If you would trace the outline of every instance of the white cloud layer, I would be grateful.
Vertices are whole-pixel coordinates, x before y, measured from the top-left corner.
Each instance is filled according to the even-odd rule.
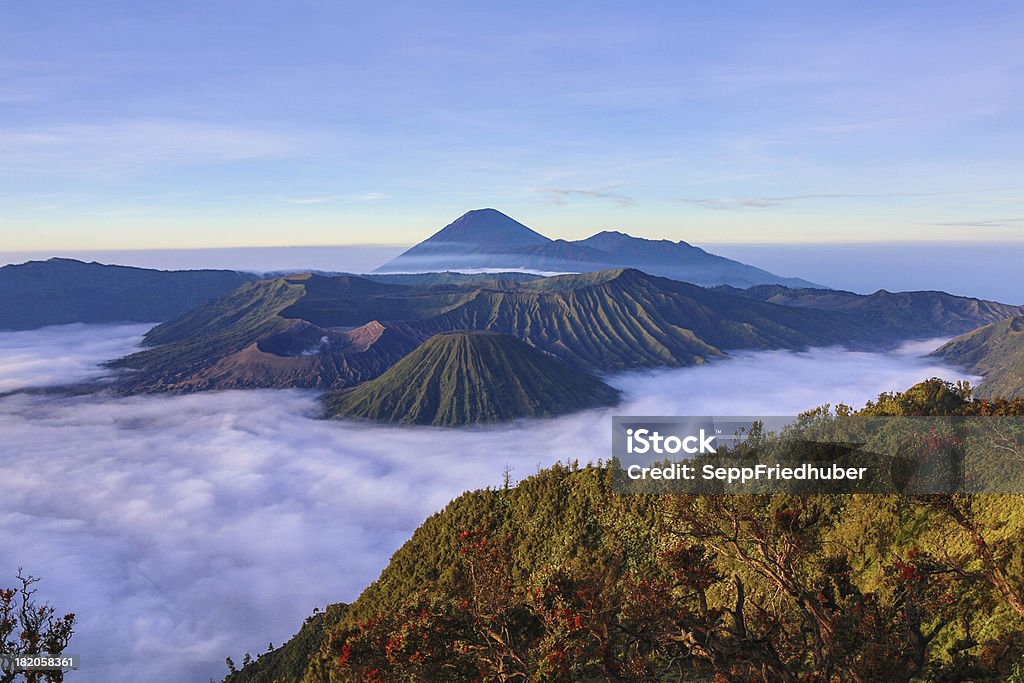
[[[859,404],[883,390],[903,388],[932,375],[956,375],[917,354],[935,347],[930,342],[887,355],[828,350],[742,354],[709,367],[636,373],[611,379],[626,392],[626,405],[545,422],[524,422],[493,429],[451,430],[360,426],[315,420],[315,394],[293,390],[120,398],[102,395],[71,397],[21,393],[0,398],[0,538],[0,586],[10,582],[18,566],[42,578],[40,596],[81,619],[70,650],[83,656],[77,680],[143,683],[202,681],[225,674],[223,660],[287,640],[315,606],[355,598],[422,521],[464,490],[499,484],[506,463],[519,479],[558,459],[595,460],[609,456],[611,414],[788,415],[826,401]],[[52,384],[58,378],[95,376],[94,363],[116,355],[137,342],[143,328],[72,326],[0,335],[0,387]]]
[[[153,325],[145,324],[98,326],[72,324],[41,328],[30,332],[14,333],[0,333],[0,394],[23,388],[73,384],[82,381],[98,379],[107,373],[98,364],[127,353],[138,344],[142,336]]]

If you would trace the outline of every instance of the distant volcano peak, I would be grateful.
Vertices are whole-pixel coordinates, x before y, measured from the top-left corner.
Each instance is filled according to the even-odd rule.
[[[449,243],[453,242],[476,246],[499,247],[526,247],[548,243],[549,239],[492,207],[468,211],[421,244],[441,242]]]
[[[418,273],[459,269],[523,270],[560,273],[591,272],[623,267],[637,268],[655,275],[707,286],[726,284],[736,287],[747,287],[760,284],[777,284],[799,288],[817,286],[802,279],[780,277],[764,270],[707,252],[683,241],[645,239],[617,230],[605,230],[585,239],[569,241],[562,239],[552,240],[492,207],[469,211],[433,235],[377,269],[381,273],[395,272]]]

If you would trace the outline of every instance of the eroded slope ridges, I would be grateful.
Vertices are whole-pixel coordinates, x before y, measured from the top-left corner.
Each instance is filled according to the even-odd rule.
[[[723,295],[626,269],[581,275],[556,277],[524,283],[495,282],[484,285],[415,287],[374,283],[358,278],[291,277],[255,283],[197,309],[179,319],[153,329],[145,341],[156,346],[123,359],[116,365],[135,369],[121,384],[128,391],[189,391],[218,388],[263,387],[344,388],[376,377],[424,340],[440,331],[479,330],[509,334],[587,371],[695,364],[737,348],[793,348],[846,341],[857,336],[857,330],[821,314]]]
[[[526,417],[547,417],[617,403],[619,392],[594,377],[577,371],[519,340],[507,335],[484,332],[451,332],[433,336],[376,379],[351,389],[328,393],[324,398],[327,413],[334,417],[355,417],[387,422],[441,426],[453,426],[484,422],[497,422]]]
[[[985,377],[976,392],[981,396],[1024,397],[1024,316],[1017,316],[994,323],[968,333],[950,341],[932,353]]]
[[[152,347],[114,362],[113,366],[132,370],[121,377],[120,387],[125,392],[170,391],[185,392],[211,389],[277,387],[325,388],[365,381],[377,376],[424,340],[410,331],[391,329],[374,320],[359,326],[367,314],[361,307],[380,293],[380,308],[387,311],[389,304],[401,308],[400,295],[407,287],[380,285],[355,278],[324,278],[299,276],[257,282],[203,305],[178,319],[153,328],[144,340]],[[323,327],[297,317],[289,310],[305,298],[310,317],[348,321],[344,327]],[[321,302],[327,289],[340,301],[330,312]]]
[[[980,326],[1015,316],[1024,315],[1024,307],[933,291],[895,292],[880,290],[867,296],[839,290],[813,289],[792,289],[775,285],[762,285],[742,290],[729,287],[717,287],[717,291],[745,296],[772,303],[796,307],[839,312],[848,320],[867,327],[883,327],[892,333],[908,338],[921,338],[924,334],[945,335],[957,335],[976,329]]]
[[[555,277],[526,283],[510,291],[480,290],[467,303],[416,324],[417,328],[432,333],[462,329],[483,329],[513,335],[578,367],[591,370],[612,371],[645,367],[694,365],[724,355],[726,350],[743,349],[797,348],[867,339],[859,330],[830,315],[809,312],[718,294],[700,287],[651,276],[635,270],[626,269]]]
[[[943,294],[930,315],[918,316],[910,330],[899,313],[921,298],[934,299],[933,293],[908,293],[894,298],[849,296],[869,301],[868,312],[783,305],[726,290],[712,290],[627,269],[546,278],[525,282],[498,281],[420,286],[385,284],[354,277],[295,276],[251,284],[152,330],[145,341],[156,346],[119,361],[118,366],[135,369],[121,384],[125,391],[175,391],[251,387],[303,387],[339,390],[377,377],[431,335],[470,329],[508,334],[583,371],[615,371],[633,368],[686,366],[701,363],[737,349],[795,349],[834,344],[868,347],[912,337],[936,336],[974,315],[982,325],[1004,308],[990,302],[945,307]]]

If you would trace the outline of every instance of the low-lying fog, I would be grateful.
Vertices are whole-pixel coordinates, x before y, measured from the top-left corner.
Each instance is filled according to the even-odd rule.
[[[224,676],[226,655],[239,662],[246,650],[256,654],[291,637],[315,606],[354,599],[423,520],[465,490],[499,484],[506,463],[520,479],[557,460],[594,460],[609,456],[611,414],[787,415],[827,402],[859,405],[881,391],[899,389],[936,374],[952,379],[959,374],[920,356],[939,343],[915,343],[889,355],[826,349],[802,353],[745,353],[706,367],[638,373],[610,379],[625,391],[625,404],[613,410],[480,430],[373,427],[315,420],[315,394],[298,391],[260,391],[124,398],[17,393],[0,398],[0,585],[11,585],[18,567],[43,578],[39,595],[62,611],[74,611],[80,618],[69,652],[81,654],[83,669],[74,680],[115,682],[203,682]],[[0,334],[0,391],[96,377],[97,363],[133,349],[146,326],[73,326]]]

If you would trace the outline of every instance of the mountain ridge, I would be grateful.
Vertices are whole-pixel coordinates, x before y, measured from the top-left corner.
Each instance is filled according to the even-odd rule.
[[[999,396],[1007,398],[1024,397],[1024,316],[1015,316],[988,325],[957,337],[932,352],[932,356],[939,357],[983,376],[983,381],[975,390],[976,395],[988,397]]]
[[[830,311],[818,300],[816,306],[775,303],[721,288],[709,289],[623,268],[526,280],[477,280],[440,284],[382,284],[351,276],[336,278],[300,275],[251,283],[151,330],[144,339],[149,348],[111,363],[130,372],[121,373],[118,385],[125,393],[295,387],[339,391],[376,378],[431,336],[448,332],[481,331],[507,334],[583,373],[696,365],[724,357],[735,350],[804,349],[816,346],[843,345],[854,348],[875,348],[914,338],[932,338],[948,333],[951,327],[978,327],[1005,313],[1024,315],[1024,308],[947,296],[949,306],[935,306],[932,293],[875,298],[849,293],[829,293],[843,305]],[[920,298],[927,313],[914,316],[910,325],[903,322],[904,310]],[[850,302],[862,302],[862,311]]]
[[[514,248],[539,246],[553,241],[495,209],[486,208],[469,211],[404,253],[413,257],[427,254],[444,253],[453,248],[462,253],[479,253],[487,248],[499,254]]]
[[[1024,313],[1024,306],[1017,306],[930,290],[909,292],[896,292],[880,289],[871,294],[863,295],[845,291],[809,288],[793,289],[772,285],[764,285],[741,290],[725,287],[716,290],[789,306],[839,312],[864,325],[877,324],[880,320],[895,328],[902,329],[909,333],[917,329],[932,329],[939,335],[959,335],[979,327]]]
[[[545,272],[590,272],[622,267],[638,268],[652,274],[704,285],[728,284],[738,286],[776,283],[796,287],[817,286],[798,278],[781,277],[762,269],[710,253],[683,241],[653,240],[632,236],[618,230],[606,230],[581,240],[551,239],[494,209],[480,209],[467,212],[445,227],[377,269],[374,273],[407,272],[448,269],[521,269]]]
[[[211,299],[231,291],[245,283],[257,280],[255,275],[229,270],[192,270],[164,271],[130,266],[112,265],[56,257],[43,261],[32,261],[0,267],[0,330],[27,330],[49,325],[76,323],[160,322],[172,319]]]

